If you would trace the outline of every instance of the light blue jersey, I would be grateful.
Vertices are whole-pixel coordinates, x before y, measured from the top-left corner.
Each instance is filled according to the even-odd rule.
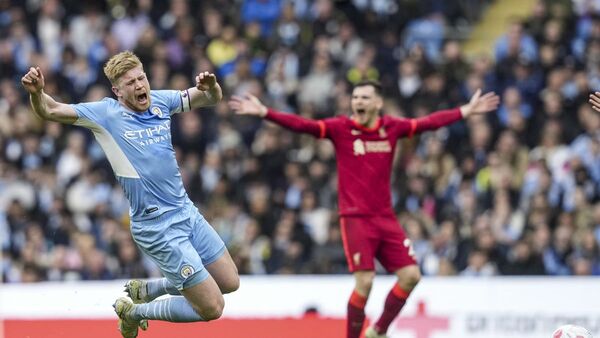
[[[111,97],[97,102],[72,104],[78,115],[78,119],[75,124],[90,129],[103,149],[130,203],[130,216],[133,221],[141,221],[154,218],[168,211],[181,208],[189,200],[184,188],[171,139],[171,114],[190,110],[190,99],[187,91],[165,90],[151,90],[151,107],[143,113],[134,113]]]
[[[225,246],[222,240],[189,199],[184,188],[171,140],[171,114],[190,110],[191,102],[187,91],[161,90],[150,92],[151,107],[143,113],[134,113],[114,99],[106,98],[98,102],[76,104],[72,105],[79,117],[75,124],[90,129],[103,149],[130,203],[131,229],[132,236],[142,251],[154,260],[170,283],[180,290],[198,284],[210,276],[204,266],[210,264],[223,255]]]

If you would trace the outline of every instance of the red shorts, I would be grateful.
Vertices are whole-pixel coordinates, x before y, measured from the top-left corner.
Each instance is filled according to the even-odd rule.
[[[406,236],[401,226],[394,216],[359,216],[344,217],[340,217],[341,231],[345,253],[350,272],[361,270],[375,270],[374,257],[378,260],[388,272],[393,272],[399,269],[407,266],[416,264],[412,247],[410,240]]]

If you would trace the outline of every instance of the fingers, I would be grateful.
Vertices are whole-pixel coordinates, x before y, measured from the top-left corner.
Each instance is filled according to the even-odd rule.
[[[597,92],[593,94],[590,94],[589,98],[589,102],[594,106],[600,106],[600,93]]]
[[[39,67],[35,68],[31,67],[30,70],[29,74],[31,79],[35,82],[36,81],[40,78],[41,70],[40,71]]]
[[[233,97],[228,101],[228,104],[231,108],[231,106],[235,106],[237,107],[241,106],[242,102],[239,98]]]
[[[481,90],[479,87],[473,95],[470,101],[473,102],[475,102],[480,98],[481,94]]]
[[[496,95],[492,96],[491,96],[487,98],[486,99],[487,102],[495,104],[499,104],[500,102],[500,97]]]
[[[485,94],[480,98],[484,99],[490,97],[497,96],[495,92],[491,91],[493,92],[489,92]]]
[[[241,112],[244,99],[242,97],[235,95],[233,96],[232,96],[228,102],[228,106],[237,113],[239,113]]]
[[[205,91],[210,89],[214,87],[216,83],[216,77],[213,73],[209,73],[207,70],[206,72],[202,72],[197,75],[196,78],[196,87],[198,90]]]
[[[244,95],[244,99],[246,100],[253,101],[253,98],[255,98],[254,96],[248,93],[245,93]]]
[[[489,92],[481,96],[479,100],[487,103],[488,104],[499,104],[500,102],[500,97],[494,92]]]
[[[235,111],[239,111],[241,108],[241,104],[239,102],[233,101],[229,101],[228,104],[231,109]]]
[[[247,100],[258,106],[262,106],[263,105],[261,101],[255,96],[251,94],[247,93],[245,95],[246,100]]]
[[[485,101],[486,102],[489,104],[497,105],[500,104],[500,97],[496,95],[492,95],[492,96],[486,98]]]
[[[40,79],[42,80],[40,81],[44,81],[44,76],[40,68],[41,67],[36,67],[36,69]]]
[[[216,76],[214,74],[207,71],[203,72],[202,72],[197,76],[196,77],[196,82],[202,83],[206,81],[207,80],[216,80]]]
[[[32,67],[22,78],[21,81],[25,84],[33,84],[37,83],[38,79],[39,79],[38,74],[41,74],[36,69]]]
[[[233,101],[229,101],[228,105],[231,110],[235,113],[239,115],[243,115],[247,114],[244,110],[243,105],[241,102]]]
[[[480,101],[488,102],[495,101],[500,101],[500,97],[496,94],[493,92],[488,92],[479,98]]]
[[[241,96],[233,95],[228,102],[229,108],[233,110],[236,114],[241,115],[247,115],[264,116],[266,113],[266,109],[260,101],[253,94],[246,93]]]

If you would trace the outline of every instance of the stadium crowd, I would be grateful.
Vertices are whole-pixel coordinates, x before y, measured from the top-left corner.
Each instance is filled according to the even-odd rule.
[[[65,102],[92,101],[112,94],[100,68],[110,55],[129,48],[143,61],[153,89],[181,89],[189,87],[198,71],[215,72],[227,96],[249,92],[278,109],[317,119],[349,112],[349,94],[352,84],[364,79],[378,79],[385,89],[385,114],[416,117],[464,103],[477,88],[496,91],[503,97],[499,111],[403,141],[396,157],[392,192],[398,217],[412,241],[424,275],[600,275],[600,117],[586,102],[590,91],[600,89],[600,3],[582,0],[538,1],[532,17],[512,22],[491,53],[468,59],[462,54],[460,40],[466,27],[480,19],[481,10],[491,1],[335,0],[92,1],[0,0],[0,243],[2,247],[2,278],[4,282],[91,280],[157,276],[158,269],[139,253],[129,234],[128,205],[104,155],[90,133],[80,128],[36,120],[18,80],[31,65],[39,65],[46,74],[46,92]],[[224,239],[242,274],[347,273],[336,209],[336,170],[332,144],[308,136],[296,135],[256,118],[233,116],[224,101],[215,107],[174,116],[171,130],[184,182],[191,198]]]

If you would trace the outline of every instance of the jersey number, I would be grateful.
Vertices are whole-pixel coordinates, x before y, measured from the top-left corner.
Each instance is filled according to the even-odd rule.
[[[406,238],[403,243],[406,248],[408,249],[408,253],[410,256],[414,258],[415,256],[415,252],[410,239]]]

